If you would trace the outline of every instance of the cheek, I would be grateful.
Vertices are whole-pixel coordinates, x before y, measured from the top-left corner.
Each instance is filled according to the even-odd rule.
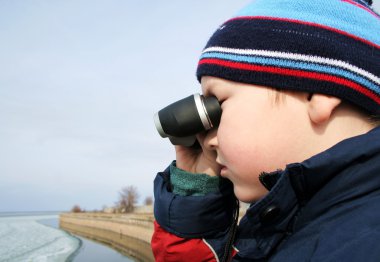
[[[235,120],[228,122],[230,123],[221,122],[218,132],[219,151],[223,159],[232,171],[239,176],[244,174],[245,177],[249,176],[249,179],[257,180],[258,175],[263,171],[270,172],[282,167],[278,162],[282,162],[276,152],[281,149],[278,145],[278,143],[274,143],[281,132],[272,132],[278,128],[271,128],[270,123],[266,123],[264,118],[259,125],[251,119],[239,118],[244,120],[242,121]]]
[[[254,128],[252,128],[253,123],[250,122],[253,120],[245,120],[241,113],[237,115],[231,111],[229,112],[223,112],[221,122],[217,133],[220,152],[229,159],[224,159],[230,162],[241,162],[252,154],[251,150],[255,148],[254,142],[255,140]]]
[[[224,128],[222,127],[218,133],[219,153],[226,164],[234,173],[238,175],[242,175],[248,173],[255,174],[255,172],[260,166],[255,160],[260,152],[256,151],[257,146],[255,144],[255,140],[253,136],[249,133],[247,129],[238,129],[236,125],[232,128]]]

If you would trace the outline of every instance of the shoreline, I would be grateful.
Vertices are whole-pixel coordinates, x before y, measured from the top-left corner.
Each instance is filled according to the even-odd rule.
[[[154,219],[152,213],[111,214],[103,213],[63,213],[59,215],[59,227],[64,230],[72,234],[88,238],[107,245],[121,253],[127,256],[132,257],[138,261],[154,261],[153,253],[150,246],[150,242],[153,232],[153,223]]]

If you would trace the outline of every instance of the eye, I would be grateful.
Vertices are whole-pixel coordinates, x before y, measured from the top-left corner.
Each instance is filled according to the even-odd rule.
[[[209,96],[207,97],[215,97],[218,101],[220,105],[226,100],[217,95],[211,93],[207,95]]]
[[[222,107],[222,106],[226,99],[221,97],[215,96],[213,97],[217,97],[216,98],[218,101],[221,107]]]
[[[206,89],[204,95],[206,97],[215,97],[218,101],[221,106],[223,106],[221,105],[225,102],[226,98],[226,95],[221,92],[217,91],[216,93],[215,90],[216,89],[213,89],[209,88],[211,89]]]
[[[216,97],[219,102],[220,106],[222,106],[224,102],[225,103],[227,99],[226,97],[218,96],[220,97]]]

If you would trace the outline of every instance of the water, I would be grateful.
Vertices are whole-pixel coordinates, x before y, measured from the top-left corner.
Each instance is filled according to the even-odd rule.
[[[81,262],[95,262],[99,261],[126,262],[134,261],[106,246],[84,238],[71,235],[58,228],[58,212],[28,212],[26,213],[0,213],[0,262],[62,262],[66,261]]]
[[[44,212],[46,213],[0,213],[0,262],[18,262],[29,261],[42,262],[46,261],[63,262],[67,260],[80,246],[80,240],[61,230],[56,229],[37,222],[42,219],[58,219],[58,213]]]
[[[132,262],[135,261],[127,257],[108,247],[88,239],[81,237],[79,237],[83,243],[77,254],[76,254],[72,262],[103,262],[107,261],[114,262]]]

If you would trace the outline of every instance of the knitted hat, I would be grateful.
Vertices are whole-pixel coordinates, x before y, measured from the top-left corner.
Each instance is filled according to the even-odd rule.
[[[220,26],[207,43],[199,62],[197,72],[198,81],[203,76],[214,76],[238,82],[261,85],[281,89],[296,90],[314,93],[321,93],[338,97],[351,102],[375,114],[380,114],[380,16],[369,6],[373,1],[367,0],[255,0],[237,15]]]

